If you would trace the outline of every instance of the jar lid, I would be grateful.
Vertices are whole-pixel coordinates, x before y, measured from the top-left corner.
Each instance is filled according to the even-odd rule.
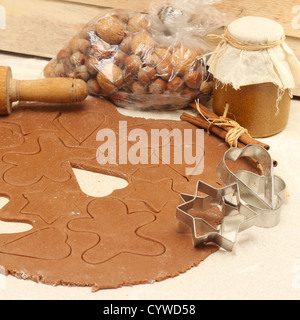
[[[229,24],[224,34],[221,38],[221,42],[211,56],[208,62],[209,72],[215,77],[217,84],[232,85],[234,89],[238,90],[242,86],[264,83],[272,83],[278,86],[282,90],[295,88],[296,84],[300,84],[300,63],[295,55],[285,42],[284,29],[280,24],[270,19],[261,17],[248,16],[236,20]]]
[[[280,40],[284,37],[284,30],[282,26],[277,22],[267,18],[261,17],[248,16],[240,18],[234,21],[228,25],[228,32],[235,38],[239,40],[247,43],[256,44],[268,44]]]

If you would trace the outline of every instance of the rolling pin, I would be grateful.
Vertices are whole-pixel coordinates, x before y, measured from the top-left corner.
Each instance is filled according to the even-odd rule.
[[[33,80],[16,80],[12,78],[12,72],[10,67],[4,67],[0,66],[0,115],[9,115],[13,109],[12,103],[18,101],[35,102],[58,103],[73,103],[85,100],[88,95],[87,85],[83,80],[67,78],[56,78]]]

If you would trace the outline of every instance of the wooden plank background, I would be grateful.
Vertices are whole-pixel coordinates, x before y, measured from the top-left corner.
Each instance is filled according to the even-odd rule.
[[[115,8],[139,11],[140,12],[148,12],[151,0],[56,0],[0,0],[0,5],[4,7],[6,11],[6,30],[0,30],[0,50],[3,51],[24,54],[47,58],[53,58],[56,54],[69,40],[76,33],[90,20],[94,17],[101,14],[108,8]],[[227,14],[228,20],[230,21],[242,16],[249,15],[264,16],[275,20],[282,24],[288,37],[287,42],[300,60],[300,29],[297,30],[292,27],[292,21],[295,17],[295,13],[291,12],[293,7],[300,4],[298,0],[267,0],[263,1],[259,0],[222,0],[216,7],[221,11]],[[295,93],[300,96],[300,87]]]
[[[0,50],[11,52],[31,55],[40,57],[53,58],[57,53],[74,35],[77,32],[93,17],[100,13],[103,9],[95,7],[59,1],[31,0],[0,0],[0,5],[4,6],[6,10],[6,30],[0,30]]]
[[[215,5],[216,8],[227,14],[230,20],[232,20],[245,15],[263,16],[280,22],[283,26],[287,35],[300,38],[300,31],[293,28],[292,25],[292,21],[295,15],[292,11],[293,6],[300,5],[299,0],[267,0],[263,1],[259,0],[222,0],[219,4]],[[148,12],[150,4],[153,0],[142,0],[134,1],[134,6],[132,0],[59,0],[78,3],[83,3],[92,5],[132,10],[133,7],[135,11]]]

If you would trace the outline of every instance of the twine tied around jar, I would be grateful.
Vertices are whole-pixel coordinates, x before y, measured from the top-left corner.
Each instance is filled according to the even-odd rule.
[[[235,37],[231,35],[227,28],[225,28],[225,32],[221,35],[213,34],[208,34],[207,37],[211,39],[219,39],[221,40],[217,46],[214,51],[201,55],[197,56],[195,60],[200,60],[208,56],[215,55],[216,59],[218,59],[222,57],[229,45],[233,47],[242,51],[259,51],[273,48],[282,44],[286,40],[286,36],[284,35],[278,40],[271,42],[263,44],[255,44],[247,42],[240,40]],[[280,115],[279,114],[279,104],[285,94],[285,90],[279,87],[278,88],[278,92],[276,102],[276,116]],[[290,95],[291,97],[291,90],[289,90]]]
[[[219,39],[221,40],[217,46],[214,51],[201,55],[197,56],[195,59],[200,60],[205,57],[211,55],[216,54],[220,51],[221,47],[225,44],[228,44],[235,48],[240,49],[238,50],[253,51],[258,51],[273,48],[277,46],[282,44],[286,39],[285,35],[280,39],[276,41],[264,44],[254,44],[240,40],[231,35],[227,28],[226,28],[223,34],[222,35],[212,34],[208,34],[207,37],[213,40],[215,39]],[[225,53],[226,48],[225,46],[224,51]]]
[[[223,116],[219,117],[218,119],[208,118],[202,113],[199,103],[199,99],[195,101],[197,111],[198,111],[203,118],[209,123],[209,126],[207,132],[210,133],[210,128],[213,124],[220,127],[225,126],[231,127],[233,128],[228,131],[225,138],[225,142],[232,148],[232,147],[236,147],[238,146],[238,142],[240,137],[245,134],[251,137],[251,136],[246,128],[242,127],[240,124],[233,120],[227,117],[227,115],[229,108],[230,107],[228,103],[226,103],[226,107]]]
[[[222,35],[211,34],[207,35],[208,38],[213,39],[221,39],[221,41],[215,51],[218,51],[223,44],[227,43],[236,48],[240,50],[253,51],[258,51],[273,48],[277,46],[282,44],[286,39],[285,35],[280,39],[273,42],[268,43],[264,44],[255,44],[243,41],[236,38],[231,35],[227,28],[226,27],[224,34]]]

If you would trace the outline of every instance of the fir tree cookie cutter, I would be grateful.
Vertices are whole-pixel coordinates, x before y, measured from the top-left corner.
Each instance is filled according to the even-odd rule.
[[[274,174],[274,168],[272,159],[268,151],[264,148],[258,145],[250,144],[243,148],[232,148],[225,152],[223,159],[217,168],[217,173],[224,184],[238,183],[240,194],[240,199],[242,203],[256,212],[258,216],[257,219],[256,226],[264,228],[272,228],[278,225],[280,221],[280,217],[286,185],[282,179]],[[230,160],[235,161],[243,157],[249,157],[257,160],[261,166],[263,174],[261,176],[248,171],[232,172],[227,165],[226,161]],[[228,197],[226,201],[230,201]]]
[[[194,246],[204,245],[208,243],[213,243],[228,251],[232,251],[237,241],[237,238],[239,233],[248,229],[255,225],[257,217],[257,214],[250,208],[242,204],[239,195],[239,187],[237,182],[219,189],[213,187],[201,181],[198,181],[195,195],[181,194],[180,196],[183,203],[177,207],[176,218],[182,223],[190,229]],[[218,207],[222,214],[222,223],[216,228],[202,218],[202,213],[213,207]],[[233,196],[236,200],[236,203],[234,204],[225,200],[229,196],[232,202]],[[227,235],[233,232],[234,234],[234,239],[229,238]],[[203,193],[207,196],[198,196],[199,192]]]

